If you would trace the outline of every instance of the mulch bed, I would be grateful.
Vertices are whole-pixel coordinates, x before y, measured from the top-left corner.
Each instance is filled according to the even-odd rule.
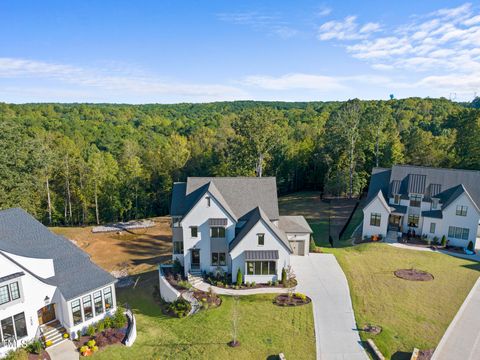
[[[417,358],[417,360],[430,360],[433,356],[433,354],[435,349],[430,349],[426,350],[421,350],[419,351],[419,355]]]
[[[363,327],[363,331],[368,332],[368,333],[374,335],[378,335],[380,332],[381,334],[382,329],[380,326],[376,325],[373,325],[369,324]]]
[[[216,307],[220,306],[222,301],[221,298],[215,295],[210,294],[210,293],[197,290],[193,292],[193,296],[198,300],[200,304],[207,303],[209,307]]]
[[[273,302],[275,305],[280,306],[299,306],[309,304],[312,300],[307,296],[306,295],[305,300],[294,294],[290,297],[289,294],[280,294],[275,297],[275,298]]]
[[[51,359],[48,353],[44,350],[41,354],[33,354],[29,353],[28,356],[28,360],[51,360]]]
[[[224,285],[222,286],[218,286],[215,281],[212,283],[206,280],[205,281],[209,284],[216,287],[226,289],[239,290],[257,289],[260,288],[291,288],[297,286],[297,281],[298,280],[294,279],[290,281],[293,283],[289,286],[284,287],[282,283],[280,282],[276,285],[271,285],[260,283],[262,284],[255,284],[255,286],[250,286],[242,285],[237,289],[236,289],[236,285],[232,284],[233,285],[228,285],[228,287]]]
[[[394,271],[395,276],[396,276],[403,279],[411,281],[430,281],[434,279],[433,275],[427,272],[421,270],[413,269],[401,269]]]

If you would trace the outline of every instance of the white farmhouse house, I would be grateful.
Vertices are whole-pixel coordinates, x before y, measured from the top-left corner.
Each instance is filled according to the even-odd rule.
[[[476,243],[480,217],[480,171],[448,169],[402,165],[395,165],[391,169],[379,168],[373,168],[366,204],[364,208],[363,236],[381,235],[385,238],[389,234],[395,237],[408,232],[426,236],[430,239],[446,236],[450,245],[466,247],[471,240],[476,248],[480,248],[480,242]]]
[[[89,256],[65,238],[54,234],[30,215],[21,209],[0,210],[0,357],[12,350],[34,339],[50,340],[53,345],[63,340],[64,332],[74,337],[78,330],[84,331],[87,326],[102,319],[116,309],[115,278],[91,262]]]
[[[308,255],[310,238],[312,231],[303,216],[279,216],[276,182],[274,177],[189,177],[186,182],[175,183],[173,187],[171,210],[173,237],[173,258],[179,260],[184,265],[185,275],[213,272],[220,269],[232,275],[232,281],[236,280],[237,270],[241,270],[244,281],[262,283],[281,279],[282,269],[290,265],[290,255]]]

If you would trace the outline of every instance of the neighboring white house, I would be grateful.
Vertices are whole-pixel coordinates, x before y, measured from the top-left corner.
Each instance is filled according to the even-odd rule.
[[[436,238],[440,239],[445,235],[451,245],[466,247],[471,240],[476,248],[480,248],[480,243],[476,243],[480,217],[480,171],[435,168],[403,165],[395,165],[391,169],[373,168],[366,204],[364,208],[363,236],[381,235],[385,237],[389,231],[400,234],[408,232],[426,236],[430,239]]]
[[[187,182],[175,183],[173,187],[171,209],[173,237],[173,258],[179,260],[184,267],[186,273],[214,272],[220,269],[232,275],[232,282],[236,280],[237,270],[241,270],[244,281],[262,283],[270,281],[280,280],[282,269],[290,265],[290,255],[308,255],[310,236],[312,231],[305,219],[301,216],[279,216],[276,182],[274,177],[188,177]]]
[[[87,326],[100,320],[116,310],[115,278],[91,262],[89,256],[67,239],[52,233],[44,226],[23,210],[19,209],[0,210],[0,358],[11,350],[37,338],[45,338],[55,344],[61,341],[65,332],[74,337],[78,330],[84,331]]]

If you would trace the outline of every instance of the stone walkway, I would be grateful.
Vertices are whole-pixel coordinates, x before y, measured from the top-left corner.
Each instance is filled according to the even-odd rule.
[[[50,356],[51,360],[79,360],[79,354],[75,346],[71,340],[66,340],[56,345],[46,349]]]
[[[276,293],[284,293],[288,292],[288,289],[275,287],[270,287],[238,290],[234,289],[227,289],[214,286],[203,281],[194,285],[195,288],[202,291],[208,292],[210,288],[218,295],[228,295],[232,296],[241,295],[269,294]]]
[[[449,360],[453,359],[472,360],[480,359],[480,279],[478,279],[475,285],[472,289],[445,333],[435,351],[432,360]]]

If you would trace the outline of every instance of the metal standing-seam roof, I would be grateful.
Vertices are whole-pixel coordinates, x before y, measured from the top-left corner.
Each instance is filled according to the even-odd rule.
[[[277,260],[279,259],[279,255],[278,250],[245,250],[244,253],[245,260]]]
[[[53,259],[55,276],[43,279],[34,274],[37,278],[46,283],[58,287],[65,299],[69,300],[90,291],[117,281],[113,276],[99,267],[91,261],[89,256],[67,239],[61,236],[54,234],[47,228],[22,209],[14,208],[0,211],[0,251],[20,256],[39,259]],[[9,254],[3,254],[7,259]],[[24,268],[27,272],[32,273],[28,269]]]

